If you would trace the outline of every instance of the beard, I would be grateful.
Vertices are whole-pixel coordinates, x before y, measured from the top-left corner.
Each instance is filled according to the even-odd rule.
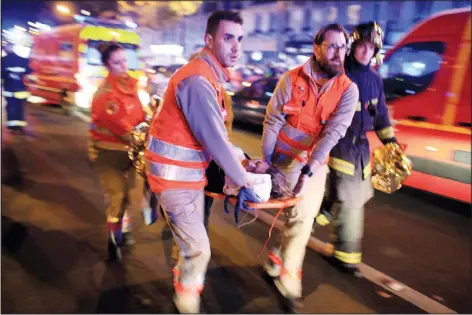
[[[317,63],[320,70],[327,74],[330,78],[334,76],[340,72],[343,66],[343,64],[340,59],[341,58],[335,57],[330,60],[325,59],[323,56],[322,60],[320,57],[319,61],[317,58]],[[339,65],[331,64],[335,61],[339,61]]]

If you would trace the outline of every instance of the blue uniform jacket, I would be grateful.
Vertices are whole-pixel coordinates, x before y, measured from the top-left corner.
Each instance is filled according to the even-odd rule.
[[[391,125],[385,100],[382,80],[378,73],[371,69],[370,66],[364,66],[360,64],[351,57],[348,57],[345,63],[345,69],[346,73],[351,80],[357,84],[359,91],[359,101],[352,122],[345,135],[331,151],[329,163],[330,168],[353,177],[356,167],[360,166],[363,170],[363,179],[367,178],[371,173],[369,144],[366,134],[367,131],[374,130],[381,141],[385,144],[389,142],[396,142],[393,129]]]

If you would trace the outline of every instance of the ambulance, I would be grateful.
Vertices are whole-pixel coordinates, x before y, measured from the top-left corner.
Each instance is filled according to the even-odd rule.
[[[471,202],[471,89],[470,75],[471,35],[471,9],[446,10],[419,23],[390,50],[386,53],[383,63],[377,70],[383,79],[385,93],[396,136],[399,142],[407,145],[406,153],[414,164],[414,173],[406,179],[405,185],[468,203]],[[372,149],[381,145],[375,134],[368,134]]]
[[[102,65],[98,45],[103,42],[117,42],[124,47],[126,53],[130,75],[138,80],[138,94],[143,106],[147,106],[149,102],[149,95],[147,91],[147,78],[144,71],[144,65],[139,60],[138,53],[141,40],[137,33],[125,25],[118,22],[88,18],[81,20],[81,23],[58,26],[48,31],[44,31],[35,37],[30,57],[30,67],[32,71],[25,79],[25,84],[32,95],[39,97],[47,103],[61,105],[66,103],[75,105],[85,111],[90,110],[92,98],[100,83],[107,75],[107,69]]]

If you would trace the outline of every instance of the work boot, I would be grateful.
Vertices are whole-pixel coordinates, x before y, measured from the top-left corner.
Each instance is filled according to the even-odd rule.
[[[193,291],[183,292],[175,293],[173,297],[173,301],[175,306],[180,314],[196,314],[200,312],[200,294]]]
[[[287,309],[288,313],[303,313],[303,300],[301,296],[302,291],[301,282],[301,270],[295,274],[290,273],[284,269],[283,270],[280,275],[274,279],[274,284],[279,292],[284,298],[284,307]]]
[[[345,263],[334,257],[326,257],[326,258],[330,264],[340,271],[347,274],[351,275],[357,278],[363,278],[363,276],[357,264],[349,264]]]
[[[279,277],[274,278],[274,283],[280,293],[285,297],[289,299],[293,299],[301,297],[302,290],[301,281],[301,271],[294,273],[290,272],[285,269],[284,268]]]
[[[124,241],[123,234],[121,230],[121,222],[113,223],[109,222],[107,223],[108,229],[108,261],[120,261],[122,258],[122,253],[121,248],[123,247]]]
[[[280,255],[280,250],[278,247],[274,247],[269,253],[266,261],[263,266],[263,267],[265,271],[270,277],[274,278],[279,276],[281,271],[282,261],[282,259]]]

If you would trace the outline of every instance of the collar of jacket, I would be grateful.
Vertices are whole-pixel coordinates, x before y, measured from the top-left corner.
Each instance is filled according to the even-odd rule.
[[[353,55],[349,55],[347,59],[346,57],[345,67],[347,70],[353,73],[359,73],[368,72],[370,69],[370,64],[366,65],[363,65],[358,62],[354,57]]]
[[[223,67],[212,53],[206,46],[199,54],[199,58],[203,59],[206,63],[208,63],[217,78],[217,79],[220,83],[224,83],[230,80],[230,74],[228,70]]]
[[[117,75],[109,74],[106,80],[112,87],[122,93],[127,94],[132,94],[137,92],[137,80],[133,78],[127,73],[123,75]]]

